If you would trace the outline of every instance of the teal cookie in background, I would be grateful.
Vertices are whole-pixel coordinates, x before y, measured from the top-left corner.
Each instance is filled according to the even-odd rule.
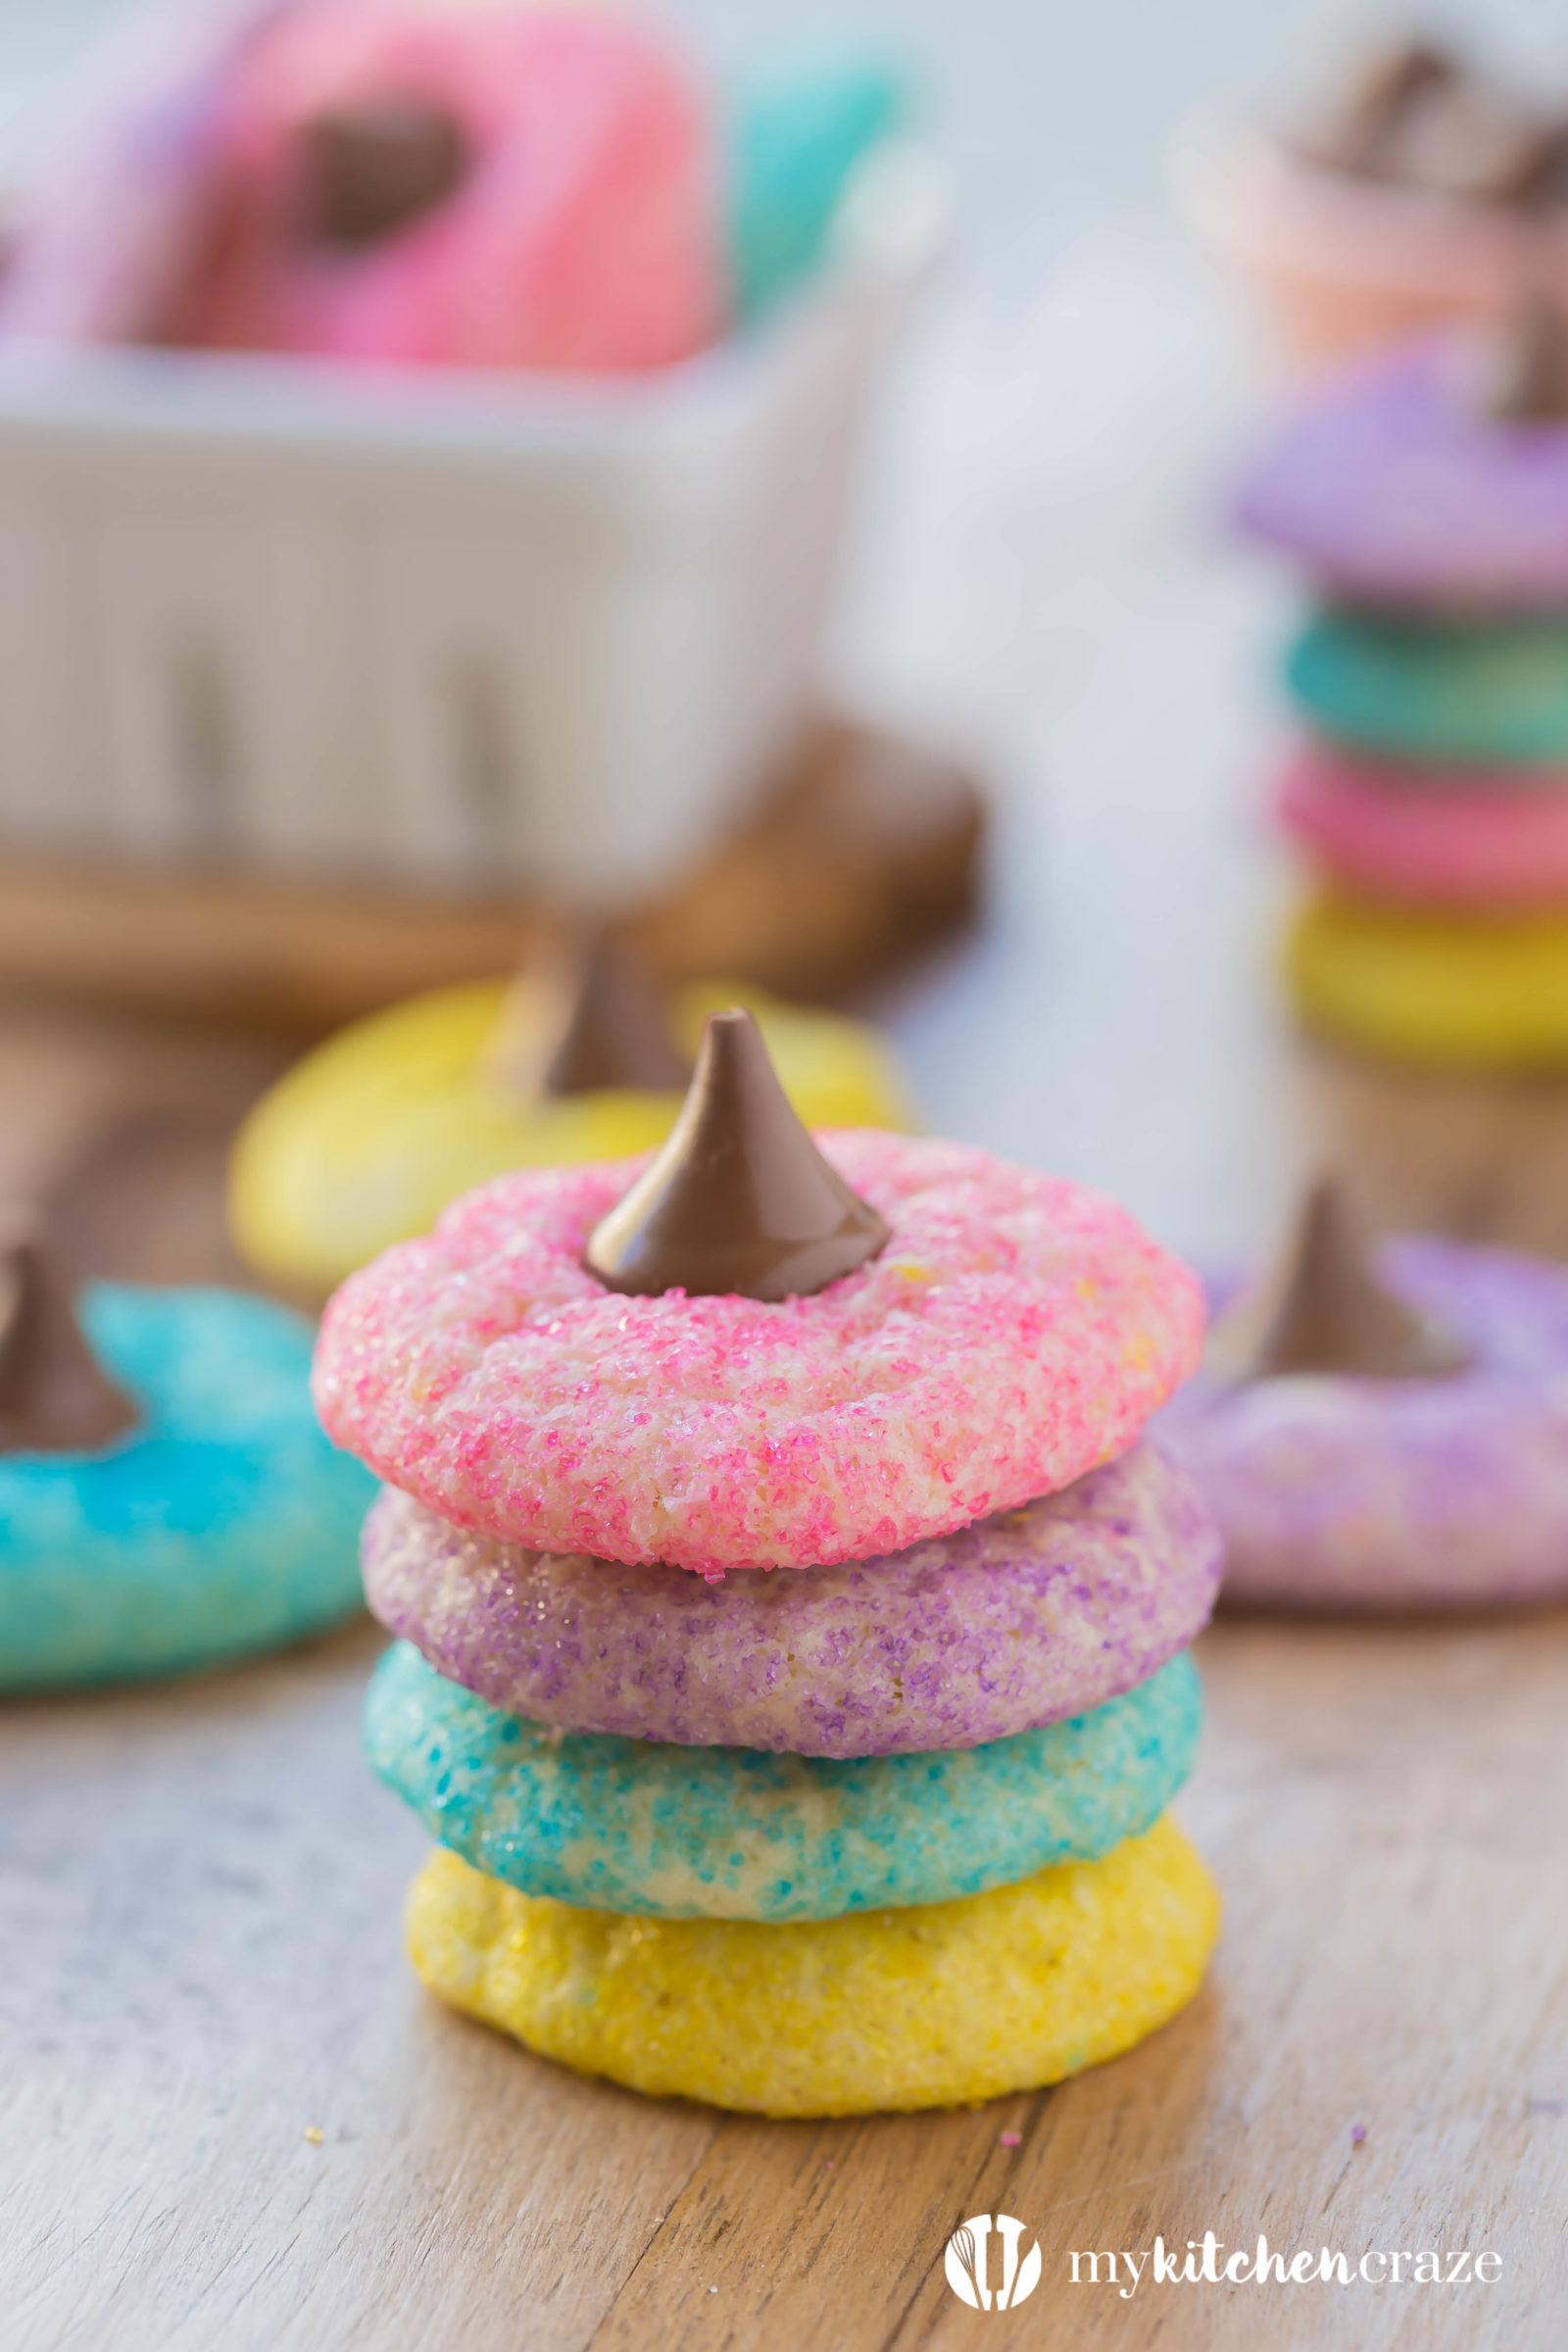
[[[1298,710],[1315,731],[1340,741],[1411,761],[1496,763],[1560,762],[1568,754],[1568,618],[1554,616],[1439,624],[1401,617],[1327,608],[1312,616],[1287,656],[1287,684]]]
[[[32,1375],[18,1362],[16,1298],[0,1360],[0,1691],[29,1692],[186,1671],[311,1635],[353,1615],[363,1604],[357,1558],[358,1530],[376,1484],[359,1463],[330,1445],[316,1421],[307,1382],[314,1334],[303,1318],[268,1300],[224,1290],[92,1284],[80,1299],[89,1354],[70,1318],[69,1294],[54,1282],[54,1332],[39,1344],[49,1362]],[[120,1407],[107,1438],[79,1411],[74,1446],[24,1393],[51,1383],[68,1428],[85,1380]],[[23,1300],[36,1337],[38,1312]]]
[[[1201,1722],[1201,1687],[1188,1652],[1179,1655],[1139,1688],[1078,1718],[969,1749],[833,1760],[736,1748],[651,1743],[608,1735],[560,1735],[501,1711],[437,1674],[410,1644],[395,1643],[372,1676],[366,1707],[366,1743],[372,1765],[439,1841],[485,1874],[531,1895],[620,1914],[786,1921],[831,1918],[851,1911],[939,1903],[1022,1880],[1054,1863],[1095,1858],[1150,1827],[1189,1774]]]
[[[729,135],[729,239],[735,306],[742,322],[753,325],[819,269],[843,195],[858,166],[876,145],[900,127],[906,109],[906,93],[899,71],[878,58],[847,56],[808,62],[750,83],[733,107]]]

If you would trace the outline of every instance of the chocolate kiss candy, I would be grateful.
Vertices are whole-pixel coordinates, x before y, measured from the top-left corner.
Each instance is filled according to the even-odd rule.
[[[461,182],[468,166],[466,144],[458,123],[443,110],[419,100],[391,96],[318,114],[302,124],[306,191],[305,210],[309,233],[319,242],[353,247],[374,243],[438,206]]]
[[[1556,130],[1438,45],[1415,39],[1380,53],[1358,76],[1329,128],[1305,145],[1313,159],[1349,173],[1454,198],[1521,203],[1536,198],[1554,166]]]
[[[1314,160],[1359,175],[1380,175],[1386,166],[1386,149],[1416,99],[1456,82],[1462,70],[1450,51],[1421,38],[1408,38],[1379,48],[1357,69],[1326,125],[1305,143]]]
[[[614,1087],[669,1093],[686,1089],[693,1065],[676,1048],[666,1029],[662,1006],[630,952],[611,935],[602,933],[579,958],[569,1009],[540,1082],[540,1091],[549,1096],[566,1096]]]
[[[1223,1319],[1215,1335],[1215,1356],[1232,1377],[1247,1382],[1293,1374],[1327,1374],[1378,1379],[1439,1379],[1464,1370],[1467,1352],[1448,1333],[1382,1287],[1373,1269],[1369,1247],[1336,1184],[1323,1178],[1310,1191],[1278,1272],[1262,1293]]]
[[[5,1286],[0,1333],[0,1452],[97,1451],[133,1428],[141,1417],[132,1401],[111,1381],[91,1351],[75,1317],[72,1285],[59,1263],[30,1228],[14,1225],[0,1243],[0,1280]]]
[[[1486,348],[1481,393],[1484,412],[1498,421],[1512,423],[1568,421],[1568,318],[1559,305],[1545,296],[1536,296],[1493,329]]]
[[[676,1126],[655,1161],[590,1236],[584,1262],[610,1290],[651,1296],[677,1288],[695,1296],[734,1294],[768,1301],[816,1293],[875,1255],[886,1244],[889,1230],[880,1215],[858,1197],[822,1157],[783,1092],[753,1015],[736,1009],[710,1017],[692,1082]]]
[[[557,954],[525,966],[520,981],[504,1004],[484,1059],[492,1082],[524,1101],[542,1096],[559,1098],[613,1088],[679,1094],[687,1088],[692,1066],[668,1035],[662,1002],[629,950],[609,933],[600,933],[573,954]],[[556,1001],[555,1022],[541,1042],[535,990],[525,984],[542,982]]]
[[[1443,84],[1433,84],[1414,95],[1394,129],[1381,176],[1429,193],[1464,200],[1518,204],[1532,199],[1552,142],[1550,129],[1508,97],[1471,75]]]

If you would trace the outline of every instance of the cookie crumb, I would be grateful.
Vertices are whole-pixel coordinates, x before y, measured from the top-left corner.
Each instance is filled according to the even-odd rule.
[[[1009,2149],[1016,2148],[1021,2145],[1022,2133],[1016,2131],[1004,2131],[999,2133],[1000,2144],[1004,2147]]]
[[[307,2141],[313,2145],[318,2146],[323,2143],[324,2134],[322,2127],[313,2125],[305,2128],[304,2136]]]

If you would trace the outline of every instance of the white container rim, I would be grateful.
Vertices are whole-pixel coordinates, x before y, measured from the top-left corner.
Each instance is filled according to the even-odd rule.
[[[22,339],[0,344],[0,420],[56,429],[221,441],[349,444],[360,450],[416,445],[515,448],[520,442],[541,455],[631,456],[722,427],[726,413],[749,410],[783,342],[811,335],[824,315],[881,285],[902,297],[934,264],[948,235],[953,186],[946,163],[921,141],[893,139],[866,159],[841,205],[826,267],[755,331],[727,338],[687,360],[643,376],[515,375],[473,369],[352,367],[309,358],[48,343]]]

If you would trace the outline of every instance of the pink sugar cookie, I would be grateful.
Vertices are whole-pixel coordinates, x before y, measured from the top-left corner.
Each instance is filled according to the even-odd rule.
[[[192,286],[177,324],[181,339],[203,345],[300,352],[358,362],[604,372],[647,369],[684,360],[720,332],[726,293],[715,192],[720,170],[703,94],[659,29],[606,10],[554,7],[441,10],[388,0],[333,0],[285,10],[245,54],[225,85],[210,267]],[[306,134],[313,119],[380,104],[427,106],[452,124],[466,155],[456,186],[387,233],[352,242],[315,240],[305,231],[309,206]]]
[[[1373,896],[1407,903],[1483,907],[1536,906],[1568,903],[1568,771],[1552,771],[1554,789],[1539,778],[1524,786],[1480,769],[1429,786],[1425,774],[1311,743],[1295,753],[1281,779],[1277,804],[1283,828],[1336,880]]]
[[[392,1483],[456,1524],[541,1550],[589,1553],[629,1564],[664,1560],[713,1577],[733,1567],[824,1565],[895,1551],[1058,1489],[1121,1451],[1198,1360],[1204,1312],[1197,1280],[1106,1198],[956,1144],[848,1130],[816,1138],[833,1166],[887,1220],[891,1238],[880,1255],[816,1295],[768,1304],[737,1296],[612,1295],[581,1262],[588,1235],[648,1163],[643,1159],[511,1173],[456,1201],[429,1237],[389,1250],[339,1289],[323,1317],[314,1377],[318,1408],[329,1433]]]

